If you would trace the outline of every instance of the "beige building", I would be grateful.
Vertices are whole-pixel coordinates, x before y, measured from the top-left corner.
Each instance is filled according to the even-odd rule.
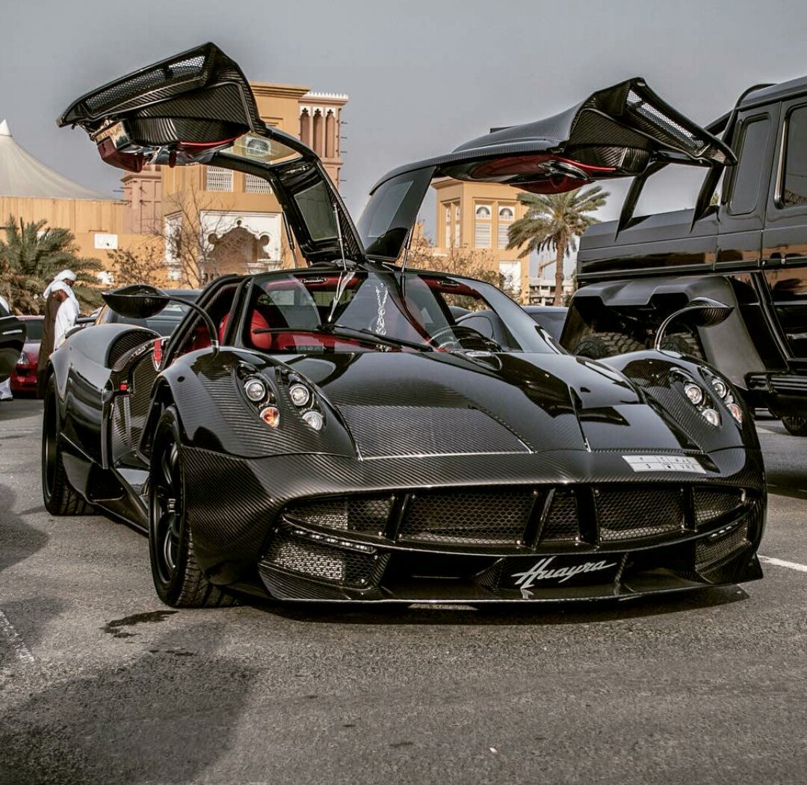
[[[432,186],[436,192],[436,251],[443,254],[449,249],[463,247],[479,252],[480,261],[487,260],[491,267],[502,275],[509,293],[517,299],[525,303],[529,287],[529,259],[518,259],[518,249],[507,250],[508,229],[516,219],[523,217],[526,208],[517,201],[518,192],[510,186],[493,183],[468,183],[446,178],[434,182]]]
[[[109,263],[108,252],[118,249],[142,253],[149,245],[165,255],[170,279],[182,280],[181,259],[189,254],[189,248],[179,249],[171,240],[194,232],[199,236],[196,251],[205,277],[226,272],[245,272],[293,264],[284,230],[281,209],[266,180],[214,167],[147,167],[141,172],[122,175],[123,199],[107,197],[68,180],[34,158],[14,141],[6,123],[0,124],[0,215],[31,222],[45,219],[47,226],[68,228],[75,236],[80,255]],[[349,99],[346,95],[310,92],[307,87],[253,82],[259,113],[264,122],[302,139],[320,155],[327,170],[338,187],[342,163],[340,144],[341,110]]]
[[[4,224],[9,216],[29,223],[44,220],[49,228],[67,228],[74,234],[81,256],[105,259],[105,250],[115,244],[135,241],[131,229],[126,225],[124,203],[118,199],[93,191],[64,177],[32,156],[20,146],[12,136],[8,123],[4,120],[0,125],[0,216]]]
[[[518,259],[519,249],[507,250],[508,230],[514,221],[523,217],[527,209],[518,200],[519,191],[512,186],[495,183],[470,183],[446,178],[432,183],[436,193],[436,253],[446,253],[448,249],[465,247],[478,253],[480,262],[486,262],[503,276],[508,293],[523,304],[550,304],[554,297],[554,265],[548,268],[552,277],[536,278],[530,276],[530,261],[528,257]],[[572,281],[568,280],[564,282],[564,293],[571,292],[573,287]]]

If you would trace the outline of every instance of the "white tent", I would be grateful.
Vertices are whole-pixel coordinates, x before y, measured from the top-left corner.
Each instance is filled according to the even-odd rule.
[[[108,200],[114,198],[84,187],[59,174],[35,158],[18,145],[11,135],[7,121],[3,120],[0,124],[0,196],[34,198],[101,200]]]

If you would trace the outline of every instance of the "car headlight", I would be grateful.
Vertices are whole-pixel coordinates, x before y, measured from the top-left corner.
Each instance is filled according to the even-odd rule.
[[[684,392],[687,398],[696,406],[701,404],[704,400],[704,394],[702,389],[696,384],[691,382],[684,385]]]
[[[260,378],[255,376],[251,376],[244,383],[244,390],[248,399],[254,403],[258,403],[264,400],[267,396],[267,387],[266,382]]]
[[[307,387],[301,383],[295,382],[289,387],[289,394],[291,399],[295,406],[299,407],[303,407],[307,405],[311,399],[311,394]]]
[[[30,364],[30,360],[27,354],[24,351],[22,351],[16,365],[26,365]]]
[[[720,427],[722,420],[720,409],[724,408],[738,424],[742,425],[743,419],[743,414],[741,406],[737,404],[728,382],[718,376],[709,368],[703,367],[701,371],[702,381],[698,382],[686,372],[679,370],[675,374],[685,397],[699,412],[706,421],[714,427]]]
[[[711,381],[712,387],[720,399],[725,399],[728,394],[728,388],[726,384],[719,378],[713,377]]]
[[[324,424],[324,420],[323,416],[319,411],[313,410],[309,410],[303,414],[302,418],[305,423],[314,430],[317,431],[321,430]]]

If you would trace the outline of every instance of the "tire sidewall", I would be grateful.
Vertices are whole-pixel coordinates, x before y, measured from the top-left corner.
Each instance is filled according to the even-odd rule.
[[[186,569],[188,556],[188,534],[185,501],[186,488],[184,478],[181,431],[178,416],[175,408],[171,406],[164,409],[159,419],[155,434],[150,466],[148,503],[149,521],[149,529],[148,534],[150,562],[154,585],[160,599],[168,605],[175,606],[179,600],[183,587],[183,578]],[[178,502],[181,508],[179,542],[173,574],[165,581],[160,573],[158,552],[162,545],[156,536],[157,511],[156,490],[154,481],[157,475],[157,462],[161,460],[162,454],[173,442],[177,445],[178,453],[180,485]]]
[[[53,377],[47,383],[44,398],[41,455],[41,472],[43,497],[46,508],[49,512],[53,512],[52,508],[54,504],[54,491],[59,458],[58,441],[58,405],[55,399],[55,385]]]
[[[807,418],[796,416],[782,416],[781,421],[786,430],[792,435],[799,436],[807,436]]]

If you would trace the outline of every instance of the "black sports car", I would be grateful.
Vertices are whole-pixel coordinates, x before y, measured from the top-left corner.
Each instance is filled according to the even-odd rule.
[[[762,461],[753,423],[728,381],[706,365],[669,351],[647,350],[599,361],[569,356],[513,301],[489,284],[451,274],[405,269],[405,245],[430,179],[440,176],[510,182],[531,191],[559,191],[602,177],[630,176],[669,156],[706,164],[727,154],[721,143],[665,105],[639,79],[601,91],[574,109],[548,121],[498,131],[444,156],[398,168],[377,185],[356,228],[315,154],[298,140],[263,123],[239,66],[210,43],[111,83],[75,102],[59,122],[85,127],[108,162],[134,170],[148,162],[182,165],[208,163],[265,177],[282,204],[306,267],[212,281],[168,340],[141,326],[111,323],[80,332],[51,357],[43,430],[43,489],[47,510],[60,515],[97,508],[148,533],[154,583],[161,598],[173,607],[221,604],[233,589],[260,592],[278,599],[482,603],[490,601],[618,598],[761,578],[756,552],[764,527],[766,500]],[[151,286],[133,286],[104,296],[110,307],[131,318],[149,318],[171,299]],[[676,317],[708,326],[730,310],[712,300],[689,303]],[[479,330],[471,316],[482,311],[492,331]]]

